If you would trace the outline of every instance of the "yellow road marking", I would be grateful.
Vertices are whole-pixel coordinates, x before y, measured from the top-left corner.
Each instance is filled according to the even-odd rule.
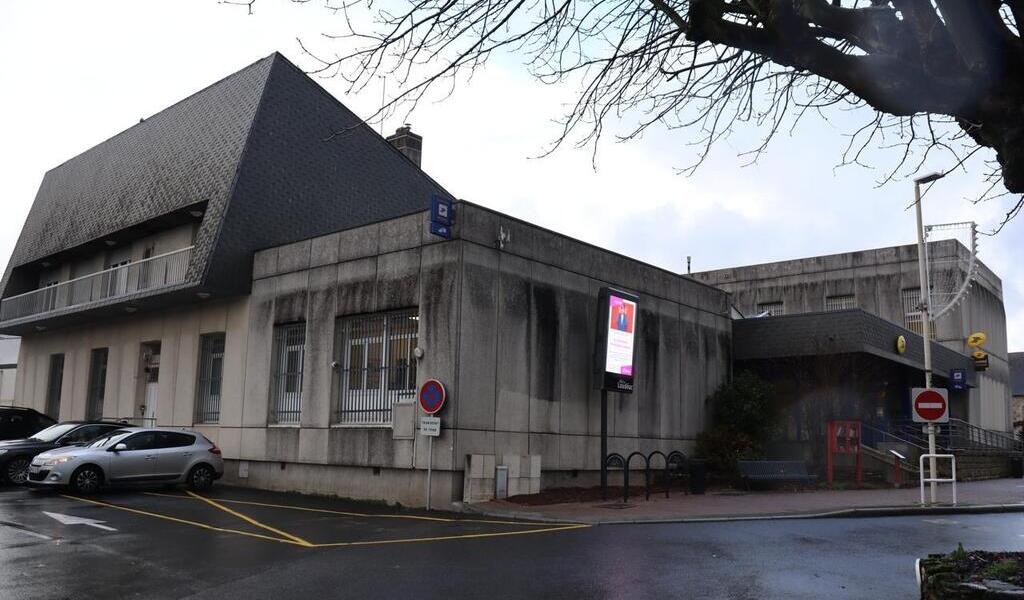
[[[213,531],[236,534],[253,538],[309,548],[318,548],[377,545],[489,538],[563,531],[592,527],[591,525],[574,523],[568,524],[527,523],[510,521],[495,521],[460,519],[451,519],[405,515],[381,515],[353,513],[284,505],[276,505],[234,500],[223,500],[223,502],[233,502],[316,512],[323,512],[353,516],[409,518],[418,518],[437,521],[452,522],[467,521],[500,524],[530,525],[541,528],[522,531],[459,534],[418,538],[318,543],[313,543],[263,524],[207,498],[189,493],[188,496],[151,493],[146,494],[183,499],[197,499],[203,501],[242,519],[254,525],[284,536],[284,538],[270,536],[216,526],[162,514],[96,500],[61,494],[65,498],[192,526]]]
[[[543,533],[592,527],[587,524],[572,524],[567,525],[522,531],[464,534],[419,538],[414,538],[345,542],[323,543],[313,545],[317,547],[329,547],[375,545],[422,542],[429,542],[450,540],[497,537]]]
[[[157,518],[219,532],[236,534],[260,539],[274,541],[294,545],[301,545],[293,541],[286,539],[247,532],[239,530],[218,527],[202,523],[133,508],[101,501],[68,495],[61,494],[62,497],[78,501],[116,509],[151,517]]]
[[[248,516],[227,507],[211,499],[201,496],[189,491],[188,495],[241,519],[255,526],[279,535],[305,547],[311,547],[314,545],[306,540],[299,537],[260,522]]]
[[[580,525],[578,523],[564,523],[560,522],[548,523],[484,519],[431,517],[415,515],[406,515],[359,513],[307,507],[292,505],[286,505],[239,500],[218,498],[218,502],[274,508],[279,508],[302,511],[357,517],[393,519],[423,520],[427,521],[451,523],[474,523],[508,525],[543,527]],[[190,499],[189,496],[151,492],[144,492],[148,495],[180,499]]]

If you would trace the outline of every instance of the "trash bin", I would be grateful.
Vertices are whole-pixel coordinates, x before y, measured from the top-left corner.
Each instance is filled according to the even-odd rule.
[[[707,473],[706,461],[698,459],[691,459],[689,462],[689,490],[691,494],[698,495],[704,495],[706,488],[706,471]]]

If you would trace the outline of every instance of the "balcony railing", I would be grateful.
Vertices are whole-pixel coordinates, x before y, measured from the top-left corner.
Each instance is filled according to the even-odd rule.
[[[91,304],[161,288],[173,286],[184,282],[191,258],[193,246],[101,271],[4,299],[0,305],[0,321],[7,321],[77,307],[84,307]]]

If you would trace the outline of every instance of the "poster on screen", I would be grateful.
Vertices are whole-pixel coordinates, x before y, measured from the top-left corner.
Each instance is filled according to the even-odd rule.
[[[600,385],[601,389],[623,393],[631,393],[634,388],[635,358],[635,340],[639,299],[636,295],[613,288],[603,288],[599,295],[599,322],[596,353]]]

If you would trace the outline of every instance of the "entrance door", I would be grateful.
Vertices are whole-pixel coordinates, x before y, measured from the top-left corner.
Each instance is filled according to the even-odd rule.
[[[142,418],[142,426],[152,427],[156,425],[159,394],[160,346],[160,342],[151,342],[142,344],[140,354],[140,370],[139,379],[141,383],[139,394],[139,412]]]

